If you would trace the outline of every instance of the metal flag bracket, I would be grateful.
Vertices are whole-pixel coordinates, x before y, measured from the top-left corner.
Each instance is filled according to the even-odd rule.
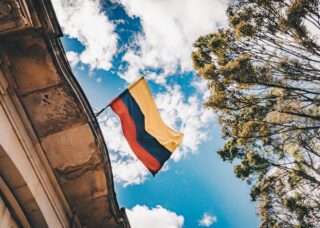
[[[101,110],[94,114],[96,118],[108,108],[113,102],[114,101],[119,97],[125,92],[129,89],[133,87],[135,85],[141,80],[145,78],[143,76],[141,77],[130,85],[129,87],[122,92],[108,103],[106,107],[102,108]]]

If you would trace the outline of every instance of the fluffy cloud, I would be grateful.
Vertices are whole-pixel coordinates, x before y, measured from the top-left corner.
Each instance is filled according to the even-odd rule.
[[[207,213],[204,213],[201,219],[200,218],[198,225],[199,223],[199,226],[209,227],[210,226],[214,223],[217,222],[217,217],[215,216],[213,216]]]
[[[192,82],[192,86],[197,90],[199,94],[202,94],[202,100],[205,101],[209,98],[210,94],[210,90],[208,88],[207,82],[201,79],[198,78],[196,79]]]
[[[72,51],[70,51],[66,53],[67,58],[72,68],[73,68],[79,63],[80,59],[79,57],[79,53]]]
[[[203,142],[208,139],[208,128],[212,125],[213,115],[211,111],[203,109],[201,102],[196,96],[192,96],[187,99],[178,86],[168,87],[166,92],[158,93],[155,97],[156,103],[165,122],[174,129],[184,133],[184,139],[182,145],[173,153],[172,157],[175,161],[179,161],[180,159],[198,151],[198,146]],[[148,178],[149,172],[136,157],[130,148],[122,133],[120,122],[116,116],[112,111],[108,110],[106,114],[100,118],[99,122],[105,138],[109,151],[112,164],[114,177],[116,182],[120,183],[124,186],[144,183],[143,182]],[[161,170],[164,171],[168,170],[167,165]]]
[[[73,65],[76,65],[79,61],[85,64],[88,64],[91,69],[101,69],[108,70],[112,67],[111,62],[113,57],[117,50],[117,41],[118,37],[114,30],[115,30],[114,24],[110,22],[104,13],[103,13],[101,4],[99,0],[52,0],[59,21],[65,35],[76,39],[84,46],[84,50],[80,54],[73,52],[68,54],[69,59]]]
[[[147,206],[136,205],[134,208],[126,210],[130,223],[133,228],[151,228],[149,227],[156,228],[179,228],[183,226],[184,221],[184,217],[168,210],[160,206],[159,205],[154,208],[149,209]]]
[[[159,83],[164,83],[166,77],[179,71],[184,72],[192,70],[191,58],[192,44],[198,36],[214,31],[217,27],[217,24],[224,24],[226,20],[225,11],[226,7],[225,0],[184,0],[183,3],[179,0],[113,0],[123,4],[128,14],[133,17],[140,17],[143,31],[137,35],[133,45],[129,49],[122,59],[128,63],[128,68],[121,76],[130,83],[143,74]]]

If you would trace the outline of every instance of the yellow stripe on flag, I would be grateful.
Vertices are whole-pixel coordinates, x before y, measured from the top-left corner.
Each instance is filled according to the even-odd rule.
[[[183,138],[183,134],[175,131],[170,128],[166,125],[162,119],[154,101],[152,95],[144,78],[138,81],[130,87],[129,86],[129,91],[139,106],[145,118],[145,128],[148,133],[157,139],[158,142],[171,152],[173,152],[181,143]]]

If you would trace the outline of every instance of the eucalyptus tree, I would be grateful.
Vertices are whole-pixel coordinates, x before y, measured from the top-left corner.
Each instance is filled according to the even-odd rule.
[[[223,160],[236,163],[234,170],[236,176],[248,182],[251,186],[251,198],[259,203],[259,214],[261,218],[261,227],[320,227],[320,41],[320,27],[319,0],[239,0],[230,4],[227,12],[229,24],[227,28],[221,29],[214,33],[199,37],[194,44],[195,49],[192,55],[194,67],[200,77],[206,81],[211,94],[205,104],[216,113],[226,142],[223,149],[218,152]]]

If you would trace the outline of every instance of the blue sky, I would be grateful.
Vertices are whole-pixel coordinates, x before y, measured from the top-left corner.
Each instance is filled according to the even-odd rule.
[[[259,221],[256,212],[256,205],[249,200],[249,187],[244,183],[233,176],[233,165],[221,161],[216,152],[223,144],[219,127],[212,112],[203,108],[203,103],[208,94],[205,83],[197,78],[192,69],[191,59],[192,43],[199,35],[214,32],[217,28],[226,24],[224,13],[227,1],[217,0],[185,0],[183,5],[180,0],[115,0],[102,2],[97,0],[77,0],[73,1],[53,0],[54,7],[65,35],[62,41],[74,73],[93,107],[98,111],[140,76],[145,76],[147,80],[163,118],[168,125],[185,134],[184,142],[157,176],[154,179],[133,154],[123,137],[118,118],[109,110],[102,114],[99,121],[107,143],[112,163],[118,201],[121,206],[127,208],[127,213],[133,227],[141,228],[152,227],[166,228],[177,227],[258,227]]]

